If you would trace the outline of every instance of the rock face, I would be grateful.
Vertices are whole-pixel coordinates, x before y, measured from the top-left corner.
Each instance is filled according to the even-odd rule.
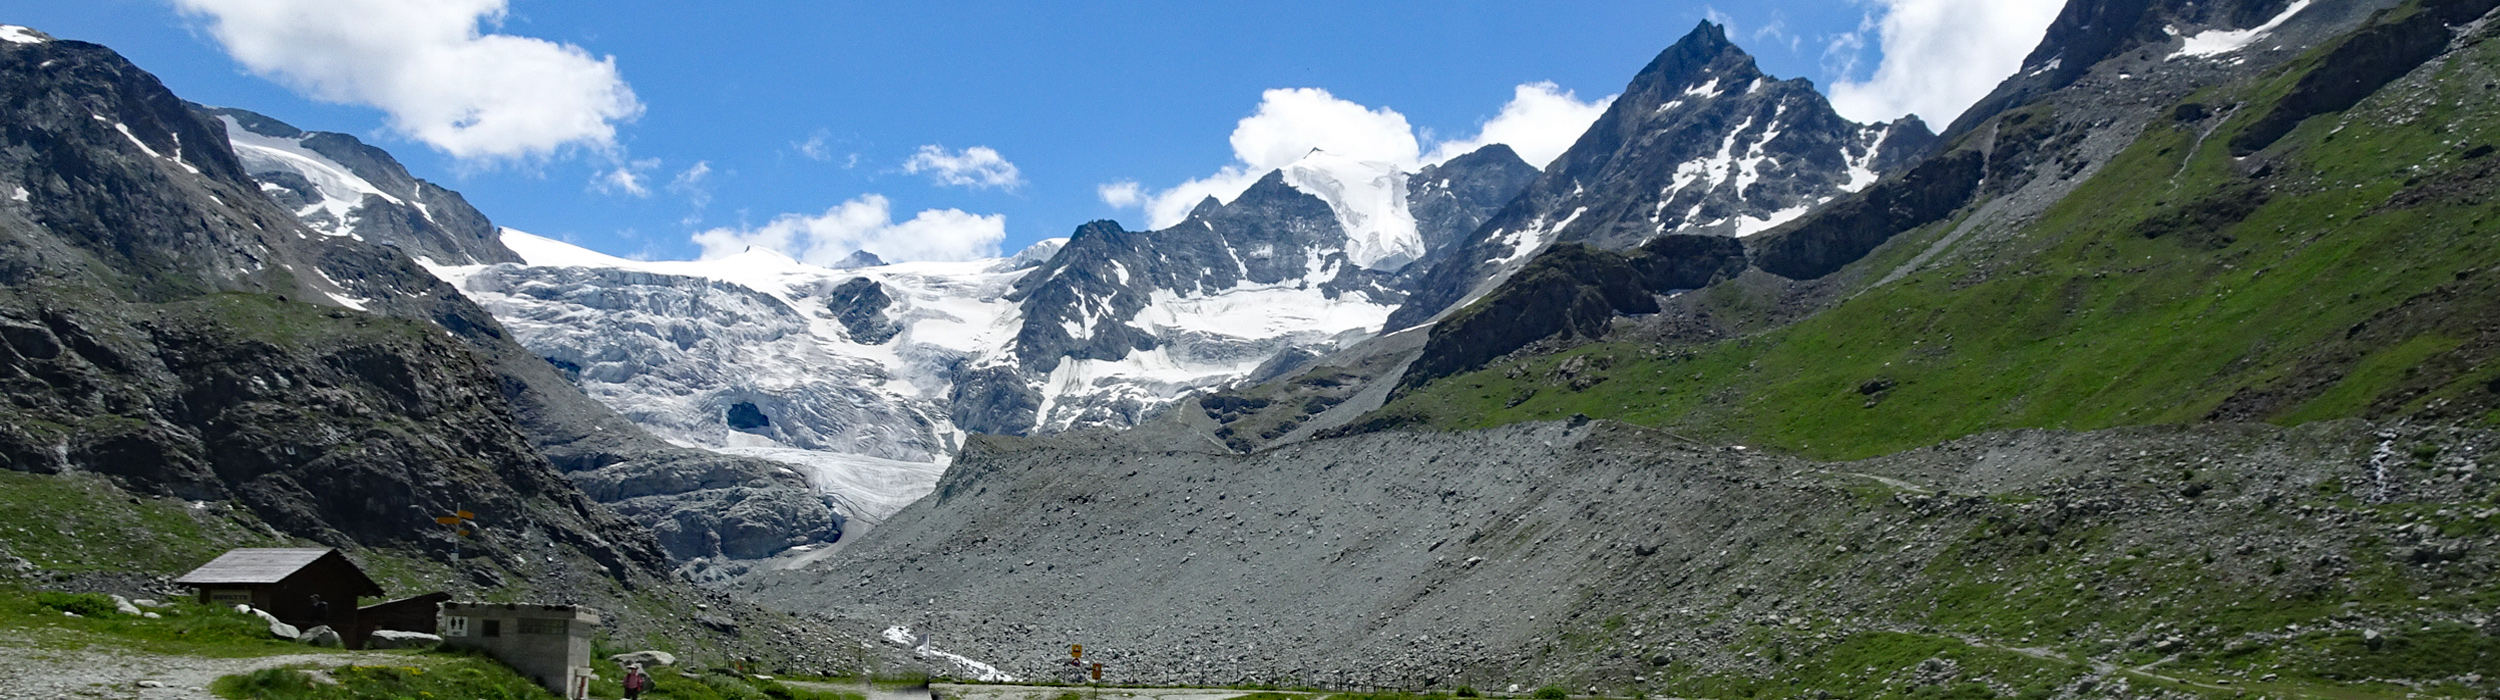
[[[646,466],[696,454],[659,443],[574,390],[550,365],[516,346],[492,318],[408,258],[412,247],[469,260],[509,255],[458,233],[473,230],[456,197],[411,180],[393,182],[387,160],[317,135],[296,136],[293,177],[329,197],[347,176],[389,197],[361,199],[334,230],[312,231],[265,195],[286,188],[257,181],[229,144],[226,118],[202,114],[110,50],[76,41],[0,45],[0,77],[12,104],[0,127],[0,190],[18,193],[0,204],[0,327],[8,328],[0,369],[14,402],[0,432],[0,457],[10,469],[44,472],[78,469],[114,475],[135,492],[241,502],[266,522],[327,544],[448,551],[452,542],[432,518],[461,508],[491,514],[498,535],[468,544],[487,576],[630,578],[666,570],[668,558],[646,531],[585,499],[556,467]],[[555,541],[603,570],[586,571],[514,548]],[[418,202],[435,217],[420,227],[405,215]],[[393,217],[413,227],[404,231],[360,223]],[[356,168],[318,155],[314,147],[349,155]],[[839,521],[819,502],[819,522]],[[758,461],[759,478],[781,468]]]
[[[1629,252],[1619,254],[1575,243],[1558,244],[1532,261],[1489,297],[1433,325],[1424,349],[1399,382],[1409,387],[1482,366],[1486,362],[1534,342],[1554,336],[1593,339],[1604,336],[1616,315],[1659,313],[1658,295],[1702,288],[1742,273],[1747,264],[1744,246],[1737,239],[1719,236],[1674,234],[1656,237]]]
[[[1776,81],[1761,73],[1750,56],[1728,41],[1723,27],[1705,22],[1646,66],[1587,133],[1518,196],[1471,233],[1460,247],[1419,279],[1412,296],[1388,321],[1393,328],[1419,324],[1486,292],[1551,242],[1577,242],[1612,250],[1629,249],[1653,237],[1673,232],[1744,236],[1779,226],[1838,196],[1871,186],[1880,175],[1925,156],[1935,139],[1915,117],[1890,125],[1857,125],[1840,118],[1807,80]]]

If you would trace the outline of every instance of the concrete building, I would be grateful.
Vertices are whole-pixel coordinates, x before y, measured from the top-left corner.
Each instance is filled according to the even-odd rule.
[[[351,636],[359,626],[357,601],[360,596],[381,597],[385,591],[338,551],[326,548],[247,548],[231,550],[177,579],[176,583],[196,588],[199,602],[224,605],[244,604],[268,612],[288,624],[305,629],[325,625],[340,633],[352,649],[362,640]]]
[[[446,648],[480,649],[561,697],[574,700],[587,699],[591,676],[590,638],[602,621],[597,611],[578,606],[511,603],[444,602],[440,607],[440,632]]]

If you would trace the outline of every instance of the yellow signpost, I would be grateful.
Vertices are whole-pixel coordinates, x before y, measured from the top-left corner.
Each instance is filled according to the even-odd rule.
[[[455,536],[452,560],[456,563],[460,558],[460,538],[464,538],[473,534],[474,522],[476,514],[463,508],[455,511],[453,515],[435,517],[435,522],[448,527]]]

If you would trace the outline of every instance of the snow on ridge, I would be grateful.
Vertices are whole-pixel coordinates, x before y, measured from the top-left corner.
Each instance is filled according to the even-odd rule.
[[[18,44],[39,44],[48,43],[51,39],[28,27],[16,25],[0,25],[0,41]]]
[[[362,205],[364,196],[373,195],[394,203],[406,202],[385,192],[344,165],[302,145],[301,138],[286,138],[263,135],[244,128],[233,116],[219,115],[225,125],[231,147],[248,171],[257,173],[278,170],[297,173],[313,184],[318,200],[293,213],[300,219],[326,212],[333,226],[321,232],[334,236],[352,236],[351,212]]]
[[[2312,0],[2295,0],[2281,13],[2267,22],[2257,27],[2239,30],[2212,30],[2185,37],[2181,47],[2164,60],[2173,60],[2184,57],[2210,57],[2241,50],[2281,26],[2312,4]],[[2166,32],[2176,35],[2175,28],[2165,27]]]

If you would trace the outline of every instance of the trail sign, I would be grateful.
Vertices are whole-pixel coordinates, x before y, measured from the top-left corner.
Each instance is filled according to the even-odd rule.
[[[1097,662],[1091,664],[1091,679],[1099,682],[1103,676],[1103,664]]]
[[[1080,644],[1074,644],[1070,646],[1071,658],[1082,658],[1083,652],[1083,646]]]

